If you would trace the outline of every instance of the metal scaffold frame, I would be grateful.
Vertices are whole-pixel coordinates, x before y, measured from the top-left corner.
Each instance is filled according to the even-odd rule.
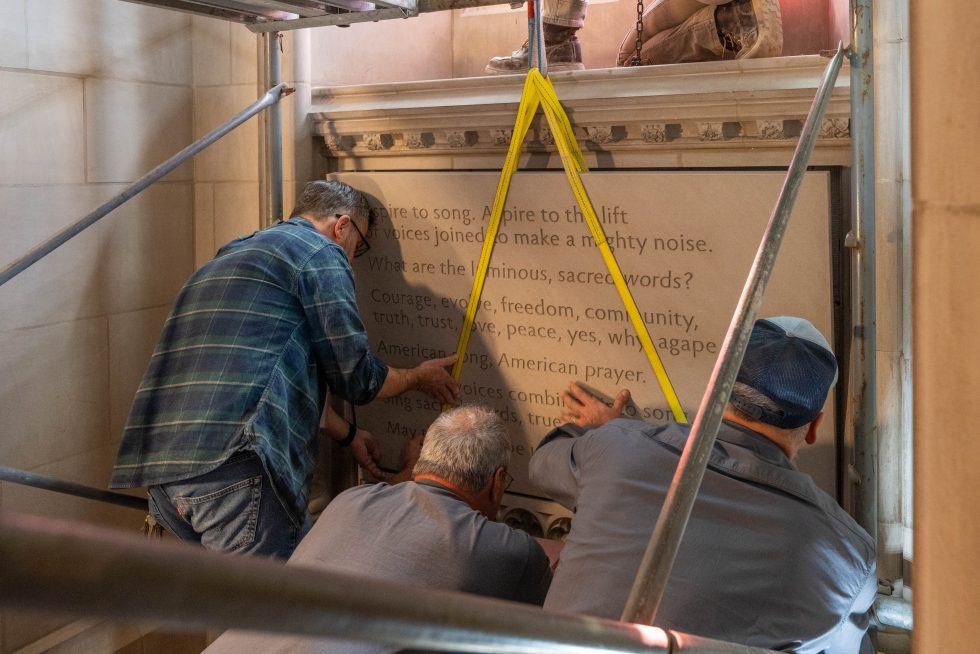
[[[845,56],[850,59],[852,152],[859,269],[855,435],[861,484],[858,502],[858,520],[871,535],[876,535],[875,344],[874,158],[871,0],[851,0],[853,27],[851,48],[839,47],[828,64],[700,406],[688,440],[620,622],[553,614],[534,608],[453,593],[414,588],[409,592],[392,584],[324,572],[286,568],[270,562],[229,557],[147,542],[136,548],[131,541],[90,527],[26,516],[0,516],[0,604],[129,619],[166,619],[200,627],[246,628],[325,637],[365,638],[395,646],[471,652],[669,652],[763,654],[767,651],[643,626],[653,624],[753,325],[820,127],[822,116]],[[242,22],[263,36],[266,77],[273,86],[260,100],[150,172],[114,198],[1,271],[0,286],[258,112],[273,107],[267,119],[263,222],[270,223],[282,216],[282,132],[276,103],[292,90],[280,82],[279,30],[408,16],[423,12],[502,3],[498,0],[384,0],[371,9],[356,0],[260,2],[271,12],[261,18],[218,6],[249,3],[128,0]],[[0,466],[0,479],[145,510],[145,500],[68,483]],[[877,623],[912,629],[909,604],[884,597],[877,604]],[[315,9],[318,15],[276,19],[290,5]],[[277,588],[276,603],[261,600],[271,587]]]

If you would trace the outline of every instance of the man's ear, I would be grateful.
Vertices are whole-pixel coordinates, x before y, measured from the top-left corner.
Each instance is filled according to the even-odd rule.
[[[506,470],[502,467],[498,467],[494,474],[490,486],[490,493],[489,498],[494,507],[498,509],[503,498],[506,485]]]
[[[816,442],[817,436],[817,431],[819,426],[823,420],[824,416],[824,412],[821,411],[818,415],[809,425],[805,437],[805,441],[808,445],[812,445]]]
[[[332,226],[335,238],[334,240],[339,241],[342,237],[342,232],[349,228],[349,224],[352,220],[349,215],[343,214],[334,219]]]

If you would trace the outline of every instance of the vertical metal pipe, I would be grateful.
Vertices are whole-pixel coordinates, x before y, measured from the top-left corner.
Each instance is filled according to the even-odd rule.
[[[264,125],[263,173],[262,226],[268,226],[280,220],[283,216],[283,174],[281,113],[278,106],[273,106],[265,117]],[[281,83],[281,32],[267,32],[262,34],[264,61],[264,86],[273,86]]]
[[[267,107],[276,107],[279,100],[293,91],[281,83],[265,92],[264,96],[238,114],[168,159],[134,182],[121,192],[76,222],[70,225],[11,264],[0,272],[0,287],[8,281],[142,191],[192,157]]]
[[[714,442],[759,308],[803,177],[821,125],[826,106],[837,78],[844,54],[843,46],[839,45],[836,53],[828,64],[807,118],[782,188],[740,298],[663,506],[654,529],[622,616],[622,621],[652,625],[663,596],[677,552],[699,489]]]
[[[535,33],[538,52],[538,58],[537,65],[541,74],[547,78],[549,72],[547,55],[546,50],[547,45],[545,41],[543,26],[543,0],[534,0],[535,6]]]
[[[856,512],[858,522],[873,538],[877,538],[878,512],[878,453],[876,403],[876,289],[874,107],[872,0],[851,0],[852,24],[850,59],[852,173],[854,195],[853,213],[857,227],[858,291],[856,315],[859,321],[854,330],[856,371],[854,427],[855,465],[860,476]]]

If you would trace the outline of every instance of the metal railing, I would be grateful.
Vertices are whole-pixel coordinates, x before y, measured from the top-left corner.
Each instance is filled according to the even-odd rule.
[[[649,624],[653,623],[667,584],[674,561],[697,495],[747,343],[781,244],[796,197],[819,131],[826,106],[843,61],[845,50],[840,44],[827,67],[802,131],[782,188],[740,298],[671,484],[622,616],[622,621]]]
[[[279,84],[265,93],[260,99],[229,120],[168,159],[134,182],[121,192],[76,222],[62,230],[8,266],[0,272],[0,286],[28,268],[45,256],[80,233],[195,155],[261,111],[275,104],[283,97],[293,92],[286,84]]]
[[[113,504],[146,512],[149,508],[147,499],[95,488],[72,482],[69,482],[3,465],[0,465],[0,481],[8,482],[31,487]]]
[[[255,558],[232,556],[185,545],[154,542],[77,523],[20,515],[0,515],[0,605],[75,613],[121,620],[167,619],[188,627],[232,628],[320,637],[369,640],[400,648],[488,653],[635,654],[772,654],[768,650],[711,640],[647,626],[548,612],[536,607],[453,592],[420,588]]]

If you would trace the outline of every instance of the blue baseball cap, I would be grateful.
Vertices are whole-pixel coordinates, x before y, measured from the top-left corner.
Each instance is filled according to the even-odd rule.
[[[835,356],[824,336],[808,321],[802,318],[782,316],[756,320],[736,380],[763,394],[781,408],[777,411],[755,406],[743,406],[736,400],[732,405],[761,422],[785,429],[793,429],[804,426],[816,419],[823,407],[830,389],[836,383],[838,370]]]

